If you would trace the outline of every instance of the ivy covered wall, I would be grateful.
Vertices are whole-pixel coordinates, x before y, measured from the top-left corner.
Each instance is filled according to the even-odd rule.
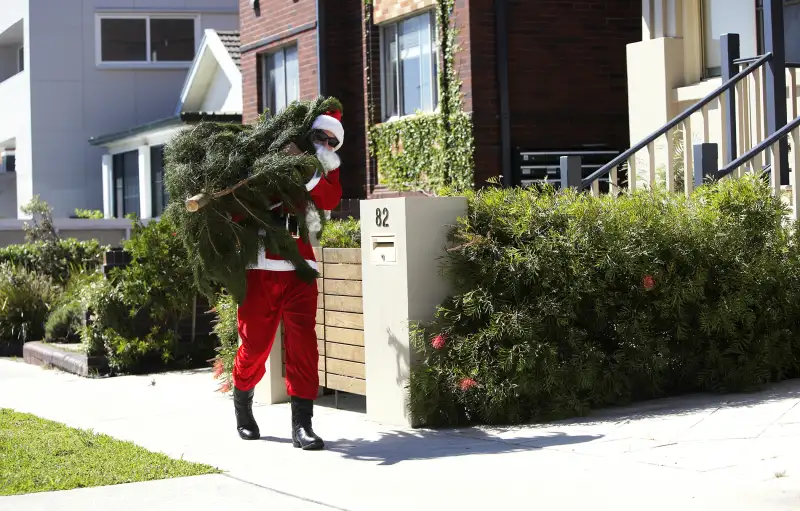
[[[438,76],[439,84],[439,111],[435,113],[421,113],[384,123],[371,123],[368,130],[368,143],[370,155],[377,160],[379,183],[397,191],[421,191],[433,194],[444,188],[459,190],[471,188],[474,182],[473,159],[474,148],[472,119],[463,109],[462,84],[456,68],[457,32],[452,16],[455,0],[437,0],[435,5],[441,69]],[[365,0],[366,13],[370,12],[371,0]],[[370,108],[377,108],[374,98],[370,98]],[[369,118],[374,120],[376,116],[372,112]]]

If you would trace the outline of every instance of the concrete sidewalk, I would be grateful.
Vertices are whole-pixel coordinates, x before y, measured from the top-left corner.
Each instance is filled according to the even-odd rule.
[[[699,396],[658,401],[624,409],[608,410],[587,419],[517,428],[477,428],[441,431],[401,430],[366,421],[362,413],[317,406],[314,427],[327,442],[327,451],[305,452],[292,448],[289,436],[289,408],[285,405],[256,407],[263,440],[244,443],[236,434],[231,399],[212,391],[217,386],[209,371],[93,380],[0,359],[0,405],[83,428],[91,428],[166,454],[219,467],[226,474],[125,485],[0,498],[0,511],[66,510],[113,506],[114,511],[184,509],[258,508],[288,510],[499,509],[539,509],[758,510],[798,510],[800,501],[800,381],[786,382],[757,394],[730,396]]]

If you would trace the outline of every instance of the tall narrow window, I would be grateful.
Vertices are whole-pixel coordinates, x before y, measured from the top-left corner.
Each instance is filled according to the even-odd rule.
[[[299,73],[298,52],[297,45],[292,45],[262,56],[262,103],[261,108],[262,112],[268,110],[271,114],[281,111],[290,103],[299,99]]]
[[[114,155],[112,160],[113,166],[113,174],[114,188],[112,209],[116,218],[123,218],[126,214],[134,213],[140,217],[139,182],[138,151],[130,151],[128,152]]]
[[[431,112],[438,106],[438,55],[436,47],[436,37],[433,13],[425,13],[384,27],[382,33],[383,43],[383,74],[384,118],[399,116],[410,115],[418,111]]]
[[[158,217],[164,212],[169,200],[169,195],[165,188],[163,158],[164,145],[150,147],[151,157],[151,182],[152,206],[151,217]]]

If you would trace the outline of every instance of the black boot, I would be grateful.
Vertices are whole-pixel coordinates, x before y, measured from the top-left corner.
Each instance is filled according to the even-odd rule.
[[[293,396],[291,398],[292,424],[292,436],[293,446],[305,450],[319,450],[323,448],[324,444],[323,440],[315,434],[312,428],[313,404],[313,400],[300,398]]]
[[[242,391],[234,386],[233,395],[237,428],[240,438],[247,440],[255,440],[260,438],[260,431],[252,412],[252,406],[254,389],[247,391]]]

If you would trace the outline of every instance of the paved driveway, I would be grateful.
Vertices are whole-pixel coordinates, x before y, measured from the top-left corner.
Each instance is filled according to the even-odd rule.
[[[245,442],[237,438],[230,399],[213,391],[216,386],[208,371],[93,380],[0,359],[0,405],[83,428],[90,428],[177,457],[210,464],[225,470],[225,474],[108,487],[0,498],[0,511],[82,510],[112,507],[115,511],[185,509],[197,510],[244,509],[381,511],[386,510],[484,510],[507,509],[584,510],[604,509],[657,510],[800,510],[800,381],[786,382],[756,394],[669,399],[599,413],[588,419],[516,428],[478,428],[442,431],[402,430],[367,421],[361,413],[317,406],[314,427],[329,445],[324,452],[305,452],[292,448],[289,438],[289,408],[285,405],[256,407],[255,414],[262,428],[263,441]],[[354,398],[344,404],[353,409],[362,404]]]

